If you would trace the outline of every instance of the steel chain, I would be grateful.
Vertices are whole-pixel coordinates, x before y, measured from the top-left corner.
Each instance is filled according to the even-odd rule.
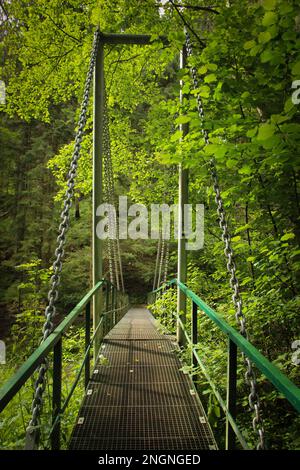
[[[60,282],[60,277],[62,269],[62,261],[64,254],[64,247],[66,239],[66,234],[69,227],[70,214],[70,210],[74,193],[75,180],[77,173],[78,161],[80,157],[81,144],[84,130],[87,118],[87,114],[91,85],[99,41],[99,31],[95,31],[88,72],[86,78],[83,98],[80,115],[78,123],[78,128],[75,139],[75,144],[68,175],[67,184],[68,189],[65,194],[65,198],[62,212],[60,217],[59,234],[57,238],[58,245],[55,251],[55,260],[53,264],[53,274],[51,278],[51,286],[48,295],[48,304],[45,311],[46,320],[43,327],[43,335],[42,342],[46,340],[53,330],[53,319],[56,313],[55,303],[58,297],[58,290]],[[46,385],[46,374],[48,367],[48,362],[45,358],[38,370],[38,376],[35,385],[35,391],[32,406],[32,416],[26,431],[26,448],[37,447],[40,414],[43,404],[43,395]]]
[[[115,207],[115,195],[113,173],[112,161],[110,144],[109,121],[107,106],[107,97],[105,92],[104,127],[104,165],[106,185],[106,196],[107,202]],[[110,269],[115,270],[114,275],[111,271],[111,277],[115,277],[117,289],[121,288],[124,293],[124,285],[122,267],[120,248],[118,232],[118,228],[117,217],[114,217],[114,214],[109,211],[108,217],[109,219],[109,233],[116,236],[110,240],[111,244],[111,250],[112,260],[110,263]]]
[[[110,169],[108,152],[109,144],[109,139],[107,126],[108,126],[106,113],[104,111],[103,134],[103,147],[104,153],[103,157],[104,169],[104,185],[105,201],[109,204],[114,204],[113,196],[113,192]],[[118,282],[117,273],[114,272],[115,266],[115,250],[114,239],[112,235],[115,234],[115,224],[113,219],[113,215],[110,210],[108,213],[108,255],[109,267],[110,279],[113,284],[116,280],[116,285]],[[106,112],[106,94],[105,96],[105,110]]]
[[[236,273],[236,267],[233,250],[231,244],[231,239],[228,227],[223,201],[221,194],[215,162],[213,158],[209,162],[209,170],[212,178],[215,195],[215,201],[217,205],[217,211],[219,219],[219,224],[222,231],[222,239],[225,244],[224,252],[227,259],[227,269],[230,275],[230,285],[233,291],[232,299],[235,309],[235,316],[240,329],[240,333],[247,339],[246,320],[242,310],[242,300],[240,292],[240,288]],[[255,412],[255,416],[252,421],[253,427],[259,438],[257,449],[260,450],[265,449],[265,444],[263,423],[260,411],[260,402],[257,390],[257,386],[255,374],[250,360],[246,357],[244,357],[246,368],[245,379],[250,388],[249,403],[251,410]],[[204,122],[205,114],[201,97],[198,92],[196,95],[197,108],[201,123],[201,130],[203,134],[205,143],[207,146],[210,142],[208,130],[204,127]],[[190,37],[186,30],[186,47],[187,57],[191,57],[193,53]],[[190,67],[190,72],[192,77],[194,89],[198,89],[199,84],[195,67]]]
[[[169,248],[170,250],[169,244],[169,240],[166,241],[165,258],[164,269],[164,273],[163,282],[166,283],[167,281],[168,272],[169,258]]]
[[[157,244],[156,258],[155,271],[153,285],[153,291],[157,289],[158,272],[159,266],[160,257],[161,243],[161,233],[159,230],[159,236]]]

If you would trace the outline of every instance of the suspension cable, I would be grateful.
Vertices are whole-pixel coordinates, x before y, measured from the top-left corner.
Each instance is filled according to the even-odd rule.
[[[162,234],[162,238],[160,255],[159,268],[158,273],[157,288],[159,288],[161,284],[162,272],[164,255],[165,251],[165,241],[164,234]]]
[[[159,236],[157,244],[156,258],[155,271],[153,286],[153,292],[157,287],[158,272],[159,266],[160,255],[161,245],[161,232],[159,232]]]
[[[109,231],[108,235],[109,241],[109,261],[110,277],[115,280],[117,289],[124,291],[124,284],[119,237],[118,219],[115,211],[109,211],[108,215],[109,223]],[[112,160],[110,142],[109,121],[107,99],[107,94],[105,89],[104,122],[104,168],[106,184],[106,201],[115,209],[115,195]]]
[[[219,184],[216,166],[214,158],[211,158],[208,165],[212,180],[215,194],[215,201],[217,205],[217,212],[219,219],[219,224],[222,231],[222,239],[225,245],[224,253],[227,259],[227,269],[230,275],[230,285],[233,291],[232,299],[235,309],[235,317],[240,329],[240,333],[247,339],[246,320],[242,310],[242,301],[239,283],[236,273],[236,268],[227,219],[225,215],[225,211],[220,189]],[[249,403],[251,409],[255,415],[252,422],[254,431],[258,434],[259,441],[256,449],[261,450],[265,449],[264,429],[260,409],[260,401],[257,389],[256,377],[250,359],[244,356],[246,368],[245,378],[250,388]],[[210,144],[209,134],[204,125],[205,114],[201,97],[198,92],[196,95],[197,108],[201,124],[201,129],[206,146]],[[193,50],[189,34],[185,29],[187,57],[193,56]],[[195,67],[190,67],[190,72],[192,77],[194,89],[199,89],[197,73]]]
[[[53,264],[53,274],[51,278],[51,286],[48,295],[48,304],[45,311],[46,320],[43,327],[43,335],[42,342],[46,340],[53,330],[53,319],[56,313],[56,308],[55,304],[58,298],[58,291],[62,268],[62,261],[64,254],[64,249],[66,238],[66,234],[69,227],[70,217],[70,210],[74,193],[75,180],[77,175],[78,161],[80,157],[81,145],[84,130],[87,118],[87,114],[91,85],[98,47],[100,34],[98,30],[94,33],[94,37],[89,66],[86,78],[83,98],[80,115],[78,123],[78,128],[75,139],[75,144],[68,175],[67,184],[68,189],[66,190],[63,208],[60,217],[59,234],[57,240],[58,245],[55,251],[55,260]],[[49,365],[47,359],[44,359],[38,370],[38,376],[34,386],[34,396],[32,404],[32,416],[26,431],[26,449],[37,449],[40,433],[40,416],[43,404],[43,395],[46,385],[46,374]]]
[[[164,265],[164,269],[163,282],[166,283],[167,281],[168,272],[169,258],[170,243],[169,240],[166,240],[165,253]]]

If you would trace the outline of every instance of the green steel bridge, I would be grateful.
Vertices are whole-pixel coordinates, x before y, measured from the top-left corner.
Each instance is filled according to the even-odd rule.
[[[202,299],[187,287],[185,238],[183,232],[178,239],[178,277],[172,280],[162,279],[162,260],[168,258],[162,242],[159,245],[153,291],[148,296],[148,303],[153,305],[159,299],[163,301],[166,292],[173,291],[177,297],[177,308],[175,312],[164,304],[166,315],[173,316],[177,327],[176,336],[160,331],[152,314],[146,307],[131,307],[124,287],[120,249],[117,238],[112,237],[108,244],[110,258],[110,279],[103,279],[103,241],[96,236],[97,208],[102,202],[112,203],[114,199],[113,172],[110,149],[104,73],[104,50],[106,44],[150,44],[151,38],[145,35],[104,34],[97,31],[95,35],[68,181],[68,187],[59,228],[58,245],[56,251],[41,344],[0,390],[0,413],[8,405],[31,378],[36,376],[33,394],[32,416],[27,428],[25,449],[38,449],[43,447],[41,440],[41,418],[47,371],[51,368],[52,421],[47,437],[51,450],[61,449],[61,429],[72,396],[83,376],[84,382],[84,393],[68,446],[70,450],[83,449],[112,450],[217,450],[218,446],[203,407],[201,394],[197,388],[197,376],[203,374],[226,419],[225,449],[249,449],[249,444],[240,429],[237,420],[237,407],[238,353],[243,355],[249,394],[249,405],[253,413],[253,427],[257,437],[257,449],[266,449],[266,442],[253,364],[296,411],[300,412],[300,389],[273,364],[257,350],[248,338],[233,253],[214,161],[209,162],[216,198],[217,209],[230,279],[238,329],[232,326]],[[66,234],[70,220],[69,216],[73,193],[92,80],[94,80],[93,211],[93,287],[62,321],[54,328],[55,305],[58,294]],[[227,386],[226,397],[222,396],[208,370],[198,347],[203,314],[227,340]],[[85,342],[82,362],[67,397],[62,397],[62,383],[64,336],[83,314],[85,325]],[[188,171],[179,165],[179,204],[181,208],[188,202]],[[180,67],[186,67],[187,59],[192,53],[192,45],[186,32],[186,44],[181,54]],[[190,351],[189,374],[185,372],[179,351]],[[204,119],[203,103],[198,95],[197,102],[200,119]],[[198,83],[195,69],[190,69],[196,90]],[[209,145],[209,133],[202,128],[205,143]],[[117,220],[111,220],[111,231],[117,230]],[[184,134],[189,130],[184,123],[181,127]]]

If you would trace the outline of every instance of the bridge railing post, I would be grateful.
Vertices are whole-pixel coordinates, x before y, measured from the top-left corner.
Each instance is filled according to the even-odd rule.
[[[116,299],[115,300],[116,295],[115,288],[113,285],[112,290],[112,326],[116,325],[115,324],[115,301]]]
[[[191,325],[191,332],[192,348],[193,348],[197,345],[198,341],[198,318],[197,316],[198,312],[198,308],[195,302],[193,301],[192,300]],[[198,363],[193,351],[192,349],[191,356],[191,365],[193,368],[198,366]]]
[[[88,348],[90,343],[90,339],[91,325],[90,323],[91,319],[91,304],[90,302],[86,305],[85,314],[85,352],[86,352]],[[88,352],[87,355],[85,365],[85,389],[87,389],[90,378],[90,352]]]
[[[236,410],[237,388],[237,347],[235,343],[228,337],[228,353],[227,376],[227,409],[235,421],[236,415]],[[233,449],[235,448],[235,434],[229,421],[228,416],[226,419],[226,450]]]
[[[53,427],[51,435],[51,450],[60,450],[60,440],[61,424],[60,420],[61,404],[62,377],[62,338],[61,338],[54,347],[53,364],[53,377],[52,400],[52,423]]]
[[[105,294],[105,306],[104,313],[105,317],[104,318],[104,335],[106,335],[110,329],[109,314],[110,305],[109,304],[110,292],[110,288],[108,282],[105,287],[106,289]]]

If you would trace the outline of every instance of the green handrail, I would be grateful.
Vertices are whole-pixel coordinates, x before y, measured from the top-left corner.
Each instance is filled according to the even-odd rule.
[[[167,286],[172,286],[176,285],[192,302],[197,307],[192,309],[192,316],[197,313],[197,308],[208,316],[228,338],[229,342],[229,347],[231,343],[245,354],[274,386],[289,402],[299,413],[300,411],[300,388],[298,387],[272,363],[260,353],[258,349],[254,346],[236,330],[225,321],[215,310],[210,307],[197,295],[184,284],[176,279],[173,279],[150,293],[155,296],[159,293],[164,291]],[[243,447],[247,448],[230,410],[224,402],[208,374],[195,346],[198,341],[192,341],[187,332],[185,325],[177,313],[174,313],[188,343],[192,348],[192,354],[196,361],[199,365],[210,384],[214,393],[222,408],[233,430]],[[235,368],[234,376],[236,373],[236,363],[232,362],[230,373],[232,373],[232,367]],[[192,318],[192,325],[195,324],[195,318]],[[227,354],[230,355],[230,346]]]
[[[4,410],[5,408],[35,371],[49,353],[54,350],[54,356],[58,347],[58,369],[61,368],[61,363],[62,359],[61,352],[61,344],[63,336],[69,329],[81,312],[85,309],[86,319],[86,340],[84,358],[74,383],[71,388],[72,393],[73,393],[85,365],[86,368],[86,376],[85,385],[89,377],[89,363],[90,359],[89,354],[96,333],[103,324],[103,317],[109,313],[113,313],[115,318],[115,313],[120,311],[124,313],[128,306],[128,302],[118,308],[115,292],[123,298],[127,296],[118,290],[110,281],[103,279],[96,284],[71,311],[45,340],[39,346],[21,366],[13,376],[4,384],[0,390],[0,412]],[[111,302],[109,302],[109,295],[106,296],[106,307],[91,339],[90,336],[90,304],[92,299],[96,292],[106,285],[107,293],[111,289]],[[59,448],[60,434],[58,422],[63,411],[65,411],[71,397],[70,392],[63,406],[61,406],[61,383],[55,386],[59,388],[57,408],[54,412],[53,418],[52,434],[53,429],[57,431],[53,438],[56,443],[51,448]],[[53,390],[53,396],[58,392]],[[112,323],[111,327],[115,326]]]

